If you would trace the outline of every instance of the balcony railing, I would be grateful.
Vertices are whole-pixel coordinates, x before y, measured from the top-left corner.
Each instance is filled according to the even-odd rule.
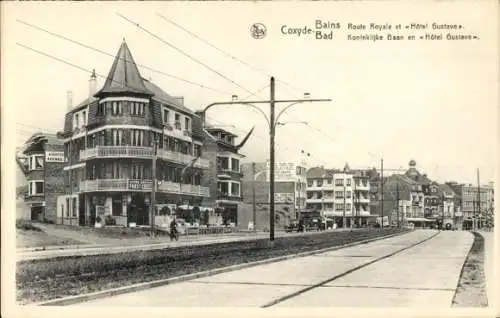
[[[151,159],[153,155],[153,147],[125,146],[97,146],[94,148],[88,148],[80,151],[80,159],[85,160],[97,158],[114,158],[125,157],[147,159]],[[189,164],[196,158],[192,155],[175,152],[160,148],[157,152],[157,158],[183,164]],[[195,162],[194,166],[198,168],[209,168],[209,161],[206,159],[200,158]]]
[[[153,181],[151,180],[137,179],[102,179],[98,180],[83,180],[80,184],[80,189],[82,192],[105,191],[120,191],[143,192],[151,192]],[[157,192],[176,193],[187,195],[202,196],[209,197],[209,188],[197,185],[181,184],[168,181],[159,181],[157,188]]]

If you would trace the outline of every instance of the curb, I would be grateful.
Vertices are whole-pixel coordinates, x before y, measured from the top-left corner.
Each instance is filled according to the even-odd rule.
[[[114,296],[153,288],[210,276],[227,272],[273,263],[290,259],[312,255],[340,249],[364,244],[404,234],[409,232],[398,232],[387,235],[368,239],[360,241],[313,251],[304,252],[288,255],[252,262],[234,265],[216,269],[195,273],[149,282],[136,284],[82,295],[72,296],[62,298],[38,303],[28,304],[30,306],[64,306]]]

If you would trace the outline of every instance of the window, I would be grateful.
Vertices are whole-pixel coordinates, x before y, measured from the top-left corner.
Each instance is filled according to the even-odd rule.
[[[344,196],[344,195],[343,191],[336,191],[335,194],[335,198],[343,198]]]
[[[217,162],[219,169],[228,170],[229,168],[229,159],[226,157],[218,157],[217,160]]]
[[[163,122],[165,123],[169,123],[169,111],[168,109],[164,109],[163,112]]]
[[[31,155],[29,159],[29,170],[42,170],[44,166],[44,156],[42,155]]]
[[[338,210],[342,211],[344,206],[342,205],[344,204],[336,204],[335,207],[336,210]]]
[[[70,215],[70,200],[68,197],[66,200],[66,217],[69,217]]]
[[[32,195],[43,195],[44,193],[44,181],[29,181],[29,194]]]
[[[121,173],[120,164],[115,162],[115,163],[112,164],[112,178],[115,179],[120,179],[121,177]]]
[[[119,146],[123,144],[123,131],[121,130],[113,129],[112,132],[112,145],[115,146]]]
[[[86,124],[86,111],[83,111],[82,114],[82,121],[84,127]]]
[[[346,198],[351,198],[351,191],[347,191],[346,194]]]
[[[343,184],[343,179],[335,179],[335,185],[338,186],[343,186],[344,182]]]
[[[144,131],[142,130],[131,130],[131,136],[130,141],[132,146],[143,146],[144,144]]]
[[[181,130],[181,125],[180,116],[179,114],[175,114],[175,127],[177,130]]]
[[[350,186],[351,186],[351,179],[347,179],[346,182],[347,180],[347,184],[345,185]]]
[[[115,116],[122,115],[122,103],[119,101],[113,101],[112,104],[112,115]]]
[[[73,217],[77,217],[77,200],[78,199],[74,198],[72,200],[72,215]]]
[[[77,114],[74,115],[74,120],[73,125],[74,129],[78,128],[79,126],[79,115]]]
[[[107,103],[102,103],[98,105],[97,115],[100,116],[105,116],[106,114],[106,107]]]
[[[193,155],[196,157],[200,157],[202,154],[201,150],[201,146],[199,145],[194,145],[194,151]]]
[[[143,179],[144,177],[144,166],[140,164],[135,164],[131,165],[131,175],[132,179]]]
[[[239,198],[240,194],[240,184],[238,183],[234,183],[233,181],[231,188],[231,195],[234,196],[238,196]]]
[[[319,179],[318,181],[317,179],[317,185],[318,187],[322,187],[323,185],[323,180]]]
[[[131,115],[138,116],[144,116],[145,114],[145,103],[133,102],[131,102]]]
[[[332,184],[332,179],[328,178],[330,179],[327,179],[327,183],[330,184]]]
[[[232,167],[232,171],[239,172],[239,160],[237,159],[232,158],[231,161]]]
[[[351,204],[349,203],[347,204],[346,205],[346,210],[351,210]]]
[[[190,118],[186,117],[185,120],[185,130],[191,130],[190,127]]]

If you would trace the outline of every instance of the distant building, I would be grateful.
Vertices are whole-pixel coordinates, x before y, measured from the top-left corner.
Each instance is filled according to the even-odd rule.
[[[275,163],[275,227],[280,228],[290,223],[290,221],[298,219],[300,214],[306,210],[306,175],[308,163],[307,159],[308,157],[307,153],[302,152],[298,161],[282,162]],[[244,173],[243,182],[243,191],[244,195],[243,199],[245,211],[241,217],[246,220],[243,224],[253,221],[253,194],[255,189],[256,217],[256,226],[260,229],[269,229],[269,206],[270,202],[269,187],[270,181],[269,172],[270,168],[269,161],[255,163],[255,173],[253,170],[252,163],[243,163],[242,168]]]
[[[57,209],[57,197],[65,192],[63,180],[64,172],[63,170],[66,160],[64,153],[63,142],[53,134],[38,133],[31,136],[17,154],[16,161],[26,180],[26,188],[24,200],[30,212],[22,216],[27,219],[56,223],[59,221],[55,212]]]
[[[457,199],[455,200],[455,204],[459,204],[460,215],[463,215],[463,227],[466,229],[470,229],[473,227],[473,223],[476,218],[477,221],[477,226],[480,228],[484,226],[486,219],[487,211],[494,211],[494,183],[492,182],[487,185],[481,185],[478,190],[478,185],[468,184],[460,184],[456,182],[447,182],[446,185],[450,187],[457,195]],[[478,193],[480,193],[480,198],[478,198]]]
[[[371,170],[351,170],[347,162],[343,170],[335,169],[325,169],[323,166],[310,168],[307,173],[307,197],[306,204],[307,211],[320,211],[323,218],[332,220],[339,227],[343,227],[344,218],[346,227],[363,226],[367,225],[369,218],[373,217],[370,213],[370,184]]]
[[[421,174],[416,168],[416,162],[411,160],[407,171],[403,174],[394,174],[384,178],[384,216],[390,216],[390,224],[403,224],[412,223],[417,227],[461,227],[461,215],[455,205],[455,193],[452,188],[445,184],[440,184],[429,179],[426,174]],[[382,194],[379,188],[379,197]]]

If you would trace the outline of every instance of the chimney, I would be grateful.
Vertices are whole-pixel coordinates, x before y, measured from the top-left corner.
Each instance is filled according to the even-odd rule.
[[[67,111],[71,111],[73,107],[73,92],[71,91],[67,91]]]
[[[97,87],[97,80],[95,72],[95,70],[94,68],[91,76],[89,80],[89,98],[94,97],[92,96],[96,93]]]

